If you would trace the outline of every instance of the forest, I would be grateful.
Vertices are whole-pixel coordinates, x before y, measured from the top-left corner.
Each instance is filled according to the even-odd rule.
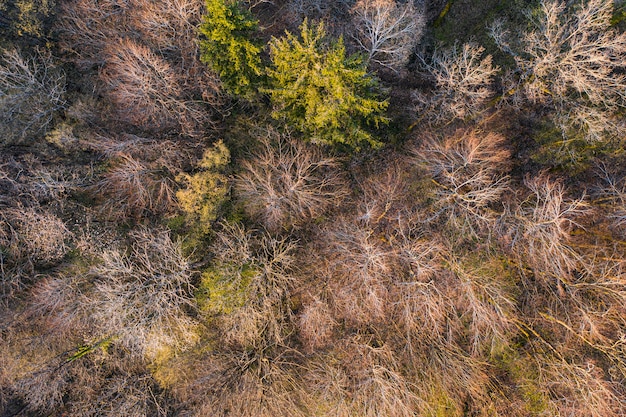
[[[0,0],[0,417],[618,417],[626,415],[626,3],[622,0]]]

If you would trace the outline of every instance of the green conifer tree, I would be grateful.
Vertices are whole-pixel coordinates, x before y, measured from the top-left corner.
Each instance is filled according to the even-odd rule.
[[[260,57],[261,46],[251,38],[257,29],[258,24],[249,11],[241,8],[236,0],[206,0],[207,13],[200,27],[200,32],[204,37],[200,40],[201,60],[219,75],[227,91],[235,95],[248,96],[255,90],[255,81],[262,73]]]
[[[378,80],[367,73],[365,61],[361,55],[347,56],[342,39],[332,42],[328,40],[322,23],[310,26],[306,20],[301,27],[300,39],[288,32],[285,37],[278,39],[274,37],[270,43],[272,65],[267,71],[270,87],[266,90],[275,106],[274,117],[283,120],[306,135],[307,139],[315,143],[331,144],[342,143],[355,147],[364,141],[375,147],[382,145],[364,128],[368,125],[376,127],[388,121],[383,114],[389,103],[385,100],[380,100],[377,94]]]

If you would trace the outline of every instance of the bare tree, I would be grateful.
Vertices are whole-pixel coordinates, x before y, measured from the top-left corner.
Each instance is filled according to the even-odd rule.
[[[104,64],[106,58],[102,53],[108,43],[119,40],[125,32],[132,30],[127,19],[128,2],[121,2],[114,0],[72,0],[60,2],[57,29],[60,34],[59,45],[81,69],[89,69],[94,66]]]
[[[501,173],[508,163],[509,153],[504,147],[505,137],[494,133],[485,133],[474,130],[465,132],[460,131],[442,140],[430,136],[414,151],[416,162],[426,167],[433,177],[437,199],[434,205],[435,210],[432,219],[444,219],[455,231],[460,231],[462,235],[477,235],[482,231],[488,231],[495,223],[498,214],[489,206],[499,202],[503,193],[508,187],[508,178]]]
[[[0,300],[4,301],[13,296],[33,281],[36,268],[47,267],[58,264],[69,251],[72,234],[67,228],[62,220],[53,214],[45,211],[31,208],[21,207],[6,209],[0,214]]]
[[[583,197],[576,199],[567,199],[565,195],[565,188],[562,183],[544,174],[534,178],[526,177],[525,184],[532,193],[529,197],[514,209],[510,230],[506,240],[510,239],[512,247],[523,256],[524,261],[528,263],[536,274],[566,283],[571,272],[576,268],[579,256],[568,244],[572,228],[580,226],[576,219],[589,212],[588,206],[585,202]]]
[[[142,39],[147,41],[154,50],[158,50],[165,56],[172,57],[175,62],[179,61],[181,68],[190,69],[198,59],[198,35],[197,30],[202,18],[203,8],[202,3],[194,0],[159,0],[155,1],[137,0],[130,0],[130,23],[142,34]]]
[[[262,139],[261,150],[242,163],[243,171],[236,180],[235,185],[238,196],[244,201],[246,210],[254,217],[258,219],[270,230],[277,230],[294,226],[321,215],[330,208],[339,204],[347,193],[338,163],[335,159],[323,156],[320,150],[292,140],[270,130],[266,138]]]
[[[163,58],[146,47],[131,40],[122,40],[108,46],[105,52],[106,65],[101,75],[103,81],[107,84],[110,98],[119,106],[118,112],[127,121],[150,130],[160,130],[177,127],[187,134],[194,134],[204,122],[208,121],[208,114],[200,103],[195,102],[186,97],[182,82],[181,75],[176,68]]]
[[[433,79],[435,88],[432,96],[419,92],[413,93],[417,111],[424,114],[419,117],[425,117],[436,122],[446,121],[452,118],[465,118],[473,116],[483,109],[489,99],[493,97],[495,91],[493,85],[494,77],[499,71],[499,67],[493,65],[491,55],[484,56],[484,47],[469,43],[460,47],[456,46],[447,50],[436,50],[429,62],[422,58],[423,64],[427,72]]]
[[[175,199],[175,188],[174,175],[164,167],[153,163],[144,163],[126,154],[122,154],[111,161],[111,166],[104,175],[104,178],[92,187],[96,193],[104,198],[103,209],[119,219],[120,214],[124,218],[133,217],[137,218],[146,214],[158,214],[170,212],[177,207]]]
[[[621,33],[612,27],[613,0],[595,0],[581,1],[580,6],[574,7],[563,1],[543,0],[536,12],[526,13],[533,28],[523,36],[519,45],[511,41],[501,22],[496,22],[491,31],[493,37],[503,50],[512,53],[517,63],[520,87],[512,87],[522,92],[529,101],[546,105],[554,109],[556,121],[565,134],[573,129],[581,131],[589,139],[600,139],[607,131],[614,133],[623,132],[623,124],[616,113],[626,102],[626,76],[623,71],[626,54],[626,33]]]
[[[204,309],[209,316],[217,316],[223,333],[223,340],[236,346],[260,349],[284,344],[285,339],[291,328],[293,319],[288,303],[288,298],[295,280],[293,272],[294,268],[296,243],[287,239],[277,239],[264,232],[255,236],[238,224],[224,224],[223,229],[217,233],[217,239],[213,248],[216,258],[212,270],[204,275],[201,289],[208,291],[209,297],[205,304]]]
[[[610,172],[607,166],[602,166],[600,169],[600,174],[605,184],[599,192],[599,197],[609,202],[610,211],[611,211],[609,215],[613,225],[616,229],[622,233],[626,232],[626,177],[620,178]]]
[[[401,69],[407,62],[416,45],[419,41],[425,24],[423,12],[416,7],[413,0],[402,2],[394,0],[358,0],[352,9],[353,19],[358,33],[355,38],[359,44],[368,54],[368,61],[379,64],[397,71]]]
[[[65,79],[64,73],[55,65],[51,56],[43,52],[37,52],[33,57],[25,57],[18,49],[4,51],[0,59],[0,122],[0,144],[7,144],[32,140],[34,136],[44,134],[51,123],[56,112],[64,107]]]
[[[95,280],[95,289],[85,302],[101,335],[115,337],[116,341],[132,349],[138,355],[152,358],[164,349],[185,347],[195,339],[193,319],[187,315],[186,309],[193,306],[191,291],[190,263],[183,254],[180,244],[172,241],[167,231],[158,231],[141,230],[132,234],[134,240],[129,254],[113,249],[102,254],[102,263],[94,267],[89,273]]]
[[[336,318],[355,325],[361,325],[382,322],[388,318],[391,307],[389,296],[389,285],[394,275],[394,269],[397,259],[392,249],[381,240],[377,234],[366,225],[343,218],[337,220],[334,225],[323,230],[319,238],[325,245],[320,254],[321,265],[319,274],[323,273],[326,278],[333,313]]]
[[[210,121],[211,112],[220,107],[223,101],[219,80],[200,63],[195,28],[201,17],[203,3],[187,0],[131,1],[121,2],[110,0],[75,0],[62,3],[62,12],[58,24],[61,46],[81,69],[88,70],[96,66],[101,67],[100,80],[106,85],[105,92],[116,105],[115,109],[125,121],[151,131],[176,128],[189,135],[199,135],[204,124]],[[142,35],[140,40],[137,33]]]

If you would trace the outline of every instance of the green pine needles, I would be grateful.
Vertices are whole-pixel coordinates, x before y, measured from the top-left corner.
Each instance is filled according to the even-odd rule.
[[[200,32],[203,37],[200,41],[201,55],[201,60],[219,75],[227,91],[232,94],[245,97],[253,94],[256,89],[255,85],[262,72],[260,53],[262,48],[260,44],[251,39],[258,27],[258,23],[253,17],[249,11],[241,8],[236,0],[206,0],[207,13],[200,27]]]
[[[311,142],[325,144],[335,144],[340,143],[355,147],[364,142],[369,143],[373,148],[381,145],[365,127],[370,126],[376,127],[387,122],[384,113],[388,105],[387,100],[380,100],[377,95],[378,83],[377,79],[367,73],[366,64],[361,55],[346,56],[346,51],[342,39],[332,42],[327,39],[323,23],[311,25],[305,20],[301,27],[301,34],[299,38],[288,32],[285,37],[278,39],[274,37],[270,43],[270,51],[272,64],[266,71],[270,88],[266,90],[275,106],[273,116],[285,122],[305,135]]]

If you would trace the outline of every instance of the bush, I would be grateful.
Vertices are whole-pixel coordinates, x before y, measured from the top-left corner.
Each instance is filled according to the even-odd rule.
[[[111,165],[100,181],[93,187],[97,193],[104,198],[103,208],[112,216],[119,219],[133,217],[137,219],[147,214],[162,214],[170,212],[176,207],[174,195],[175,185],[173,178],[166,168],[160,167],[154,167],[154,163],[144,163],[126,154],[122,154],[111,161]]]
[[[301,27],[301,34],[299,38],[288,32],[285,37],[278,39],[274,37],[270,43],[270,50],[272,65],[267,71],[270,87],[266,90],[275,106],[273,116],[278,119],[282,119],[305,135],[305,139],[318,144],[345,144],[356,147],[364,142],[376,148],[382,145],[366,130],[367,125],[377,127],[387,121],[383,114],[389,102],[380,100],[375,92],[379,82],[375,78],[367,73],[366,64],[361,56],[355,55],[347,57],[342,38],[332,43],[327,39],[324,24],[312,26],[305,20]]]
[[[552,179],[545,174],[534,178],[526,177],[525,184],[531,192],[530,196],[513,211],[513,219],[507,240],[510,239],[512,247],[523,256],[524,261],[529,265],[538,276],[546,278],[550,281],[554,278],[558,281],[562,280],[566,283],[570,274],[576,269],[578,261],[578,254],[568,245],[571,230],[579,225],[575,220],[589,212],[588,207],[583,197],[576,199],[567,199],[565,195],[565,188],[560,181]]]
[[[201,171],[193,175],[181,174],[177,179],[185,184],[186,188],[180,190],[175,194],[182,209],[204,234],[211,229],[212,222],[216,220],[219,207],[225,199],[228,189],[228,179],[221,173],[230,161],[230,153],[222,141],[217,141],[212,148],[206,150],[199,164]]]

